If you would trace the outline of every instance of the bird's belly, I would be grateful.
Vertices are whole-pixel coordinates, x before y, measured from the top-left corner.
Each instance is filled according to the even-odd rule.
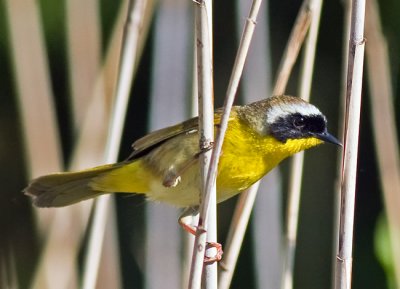
[[[243,156],[234,158],[228,158],[225,154],[221,159],[219,164],[217,180],[217,203],[222,202],[248,188],[262,177],[268,170],[265,163],[261,159],[252,157],[248,159]],[[200,172],[197,164],[186,171],[181,177],[181,181],[174,187],[164,187],[162,179],[154,180],[150,182],[150,191],[146,195],[150,200],[168,203],[178,207],[187,207],[199,205],[200,199]]]
[[[200,191],[199,188],[200,182],[199,169],[197,165],[189,169],[180,177],[180,182],[175,185],[177,186],[169,187],[164,186],[162,178],[152,180],[149,185],[151,190],[147,193],[146,192],[146,197],[151,200],[155,201],[168,203],[177,207],[187,207],[196,206],[200,203],[199,196]]]

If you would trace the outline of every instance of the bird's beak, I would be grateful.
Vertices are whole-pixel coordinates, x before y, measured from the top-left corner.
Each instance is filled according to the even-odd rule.
[[[323,141],[334,144],[340,146],[342,146],[342,143],[335,137],[327,132],[323,132],[316,135],[315,137]]]

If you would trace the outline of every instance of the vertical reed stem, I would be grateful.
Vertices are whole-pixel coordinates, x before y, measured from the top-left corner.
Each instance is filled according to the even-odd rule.
[[[364,52],[365,42],[363,34],[364,30],[365,6],[365,0],[352,0],[351,25],[348,54],[347,86],[346,93],[346,113],[345,130],[344,153],[342,161],[341,196],[339,223],[339,236],[336,260],[335,283],[335,289],[351,289],[352,256],[353,230],[357,164],[359,128],[361,101],[361,95],[363,68]]]
[[[212,14],[212,1],[195,1],[195,18],[197,62],[198,97],[199,119],[199,142],[200,150],[204,150],[199,159],[201,180],[201,197],[199,218],[194,245],[189,282],[189,288],[193,289],[197,289],[201,287],[204,258],[206,251],[206,241],[216,242],[216,195],[215,178],[210,187],[207,186],[208,176],[212,174],[216,175],[216,171],[211,171],[210,167],[212,150],[209,149],[214,141],[214,122],[212,56],[212,24],[211,20]],[[217,288],[217,263],[207,264],[204,269],[203,288]]]

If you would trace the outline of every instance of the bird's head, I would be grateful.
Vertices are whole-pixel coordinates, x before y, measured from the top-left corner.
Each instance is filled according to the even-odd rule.
[[[282,96],[274,96],[264,100],[250,104],[244,107],[241,114],[260,135],[271,136],[279,142],[282,148],[290,150],[289,154],[315,146],[323,142],[327,142],[341,146],[341,142],[327,131],[327,121],[325,116],[313,105],[297,97],[281,95]]]

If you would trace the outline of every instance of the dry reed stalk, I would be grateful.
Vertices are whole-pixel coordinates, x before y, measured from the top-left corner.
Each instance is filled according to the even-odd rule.
[[[343,31],[344,29],[342,44],[342,52],[341,83],[339,107],[339,111],[338,122],[340,139],[344,140],[345,112],[346,93],[347,79],[348,51],[348,40],[350,39],[351,15],[351,0],[344,0],[343,3],[344,16]],[[342,148],[341,150],[338,150],[337,157],[337,174],[335,186],[334,202],[333,221],[333,236],[335,236],[339,230],[340,206],[340,190],[341,182],[340,184],[341,171],[343,155],[344,152]],[[333,242],[332,259],[332,270],[334,275],[336,263],[336,255],[338,244],[338,238],[335,238],[331,241]]]
[[[100,69],[101,47],[101,29],[99,15],[98,1],[94,0],[87,1],[71,0],[66,2],[66,16],[69,64],[69,74],[72,102],[74,126],[75,131],[79,129],[83,121],[93,93],[93,88]]]
[[[390,240],[395,271],[394,275],[397,283],[397,289],[400,285],[400,212],[399,208],[400,204],[400,162],[398,136],[396,129],[395,114],[393,105],[394,97],[392,89],[393,85],[391,78],[389,57],[386,40],[383,34],[379,14],[378,2],[370,0],[366,4],[366,22],[365,33],[368,40],[368,44],[366,48],[366,55],[369,85],[371,93],[371,102],[372,122],[378,162],[389,229]]]
[[[365,42],[363,34],[364,30],[365,6],[365,0],[352,0],[351,24],[348,54],[347,84],[346,95],[346,113],[345,132],[344,151],[342,163],[341,192],[341,200],[337,251],[335,277],[335,289],[351,289],[352,255],[353,231],[356,179],[359,128],[361,101],[361,93],[363,69],[364,52]]]
[[[287,221],[285,239],[285,251],[283,273],[282,288],[287,289],[293,288],[293,281],[295,256],[299,214],[304,158],[304,152],[300,152],[291,158],[291,163],[289,175],[288,204],[287,207]],[[309,7],[311,14],[311,22],[308,35],[305,44],[301,70],[299,96],[308,102],[310,99],[313,71],[315,59],[316,48],[319,26],[322,4],[322,0],[311,0],[309,3]]]
[[[117,160],[118,154],[130,91],[137,54],[137,45],[139,42],[139,37],[143,23],[143,18],[147,2],[143,0],[134,1],[130,1],[130,6],[128,10],[128,16],[126,21],[122,47],[120,64],[115,97],[110,120],[110,123],[104,159],[106,163],[111,163]],[[97,279],[101,253],[103,245],[104,234],[111,205],[111,199],[108,194],[97,199],[93,217],[93,223],[89,233],[88,250],[85,259],[85,263],[83,279],[83,288],[88,289],[95,288]]]
[[[217,288],[217,267],[215,262],[211,264],[207,264],[203,267],[205,254],[210,252],[206,252],[206,241],[216,242],[216,192],[215,179],[211,183],[208,176],[216,174],[216,170],[211,168],[212,164],[211,158],[212,154],[210,147],[214,141],[214,118],[213,95],[213,80],[212,41],[212,1],[201,1],[195,2],[195,20],[196,42],[198,94],[199,122],[199,143],[200,149],[205,151],[199,157],[201,181],[199,219],[194,244],[188,288],[195,289],[202,287],[208,289]],[[203,283],[202,280],[202,272],[203,274]]]

